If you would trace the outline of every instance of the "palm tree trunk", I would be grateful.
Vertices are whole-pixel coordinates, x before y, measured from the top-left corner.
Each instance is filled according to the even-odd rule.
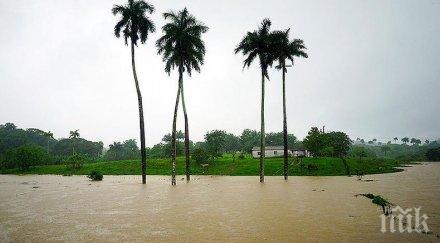
[[[175,106],[173,119],[172,136],[171,143],[172,141],[172,176],[171,183],[172,185],[176,185],[176,158],[177,154],[176,137],[176,128],[177,116],[179,101],[181,90],[181,85],[180,85],[182,77],[183,72],[182,68],[179,68],[179,79],[178,88]]]
[[[285,92],[286,94],[285,87],[285,65],[282,65],[282,69],[283,95],[283,132],[284,152],[284,179],[287,180],[288,178],[288,150],[287,131],[287,125],[286,106],[286,97]]]
[[[185,149],[185,167],[186,181],[189,182],[190,180],[190,162],[189,143],[189,134],[188,119],[185,102],[184,96],[183,79],[183,75],[180,82],[180,88],[182,99],[182,105],[184,114],[185,132],[185,139],[184,143]]]
[[[265,148],[265,136],[264,107],[265,87],[265,80],[264,71],[262,68],[262,72],[261,95],[261,122],[260,141],[260,182],[263,183],[264,181],[264,168]]]
[[[147,164],[146,160],[145,139],[144,119],[143,112],[142,98],[137,77],[135,65],[135,59],[134,44],[135,43],[131,42],[132,65],[133,74],[137,93],[138,100],[139,118],[140,129],[141,151],[141,158],[142,180],[142,184],[146,184],[146,170]]]

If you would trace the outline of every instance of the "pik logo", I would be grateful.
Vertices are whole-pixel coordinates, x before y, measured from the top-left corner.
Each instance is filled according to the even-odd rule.
[[[393,233],[397,232],[402,233],[408,232],[406,233],[428,233],[429,231],[427,221],[429,217],[425,214],[421,214],[421,207],[404,209],[399,206],[391,207],[391,214],[388,216],[384,214],[380,215],[381,221],[381,232],[384,233],[389,232]],[[387,224],[387,218],[389,222]],[[389,226],[389,228],[386,227]]]

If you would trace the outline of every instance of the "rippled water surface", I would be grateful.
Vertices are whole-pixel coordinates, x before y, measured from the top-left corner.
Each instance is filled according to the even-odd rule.
[[[440,226],[440,163],[424,163],[408,168],[399,173],[364,176],[364,180],[369,179],[374,181],[358,181],[356,177],[290,177],[287,183],[280,177],[266,177],[266,183],[260,184],[257,177],[197,176],[189,183],[179,180],[177,187],[172,187],[168,177],[150,175],[147,186],[140,184],[141,176],[104,176],[103,182],[91,182],[82,176],[26,176],[0,175],[0,242],[15,241],[110,241],[133,240],[139,241],[154,240],[213,241],[354,241],[413,241],[439,242]],[[405,208],[422,207],[421,211],[429,216],[428,224],[432,234],[402,233],[380,233],[380,210],[366,198],[353,196],[360,193],[380,194],[393,203]]]

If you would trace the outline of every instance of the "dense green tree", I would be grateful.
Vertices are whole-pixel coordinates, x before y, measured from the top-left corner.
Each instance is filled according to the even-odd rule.
[[[189,129],[187,112],[185,104],[183,80],[183,75],[186,71],[190,77],[193,70],[200,73],[200,66],[204,64],[205,46],[203,41],[200,36],[208,31],[208,27],[199,21],[185,8],[177,13],[172,11],[163,14],[164,19],[169,21],[162,28],[164,35],[157,40],[156,45],[158,49],[158,54],[162,54],[165,62],[165,72],[169,74],[173,68],[177,68],[179,73],[178,90],[177,94],[173,120],[172,141],[174,150],[172,162],[172,185],[176,184],[175,180],[176,146],[176,126],[177,114],[180,96],[182,96],[182,104],[184,113],[185,127],[185,168],[186,180],[190,181],[190,163],[189,158],[190,154],[189,147]]]
[[[391,150],[390,146],[386,145],[380,147],[382,152],[384,153],[384,156],[386,156],[387,152],[389,152]]]
[[[75,154],[85,155],[93,159],[99,158],[102,154],[103,148],[103,142],[97,142],[89,141],[85,139],[81,138],[77,138],[75,139],[60,139],[53,145],[52,150],[52,154],[55,155],[65,157],[72,155],[72,148],[75,142]]]
[[[328,156],[343,157],[347,155],[350,148],[351,142],[350,138],[345,133],[341,132],[332,132],[326,133],[321,131],[316,127],[312,127],[308,134],[304,140],[303,143],[306,149],[310,151],[314,156]]]
[[[124,143],[118,142],[113,142],[115,143],[109,145],[109,150],[106,152],[105,157],[106,160],[122,160],[135,159],[139,157],[139,149],[135,140],[134,139],[130,139],[123,142]]]
[[[260,137],[260,133],[257,131],[249,129],[244,129],[240,137],[240,148],[242,152],[251,153],[253,147],[258,146],[259,144]]]
[[[350,148],[351,142],[351,141],[348,135],[343,132],[331,132],[325,134],[329,136],[329,141],[331,145],[334,149],[335,156],[340,157],[346,156],[347,155]]]
[[[16,127],[13,123],[7,123],[0,126],[0,154],[4,153],[6,150],[11,149],[17,148],[21,146],[29,144],[33,144],[45,147],[47,143],[47,139],[44,134],[46,133],[41,130],[33,128],[28,129],[24,130]]]
[[[284,143],[284,132],[272,132],[266,134],[266,145],[271,146],[282,146]],[[292,134],[288,133],[287,136],[287,145],[288,149],[292,149],[296,146],[297,142],[297,138]]]
[[[323,140],[321,138],[321,133],[317,127],[312,127],[307,136],[304,138],[303,143],[306,149],[314,156],[319,156],[319,153],[320,151],[324,146]]]
[[[114,5],[112,9],[113,15],[121,14],[121,18],[114,27],[114,33],[117,38],[119,38],[122,31],[126,46],[130,39],[132,68],[138,100],[139,120],[140,127],[141,155],[142,179],[142,183],[146,185],[146,173],[147,163],[146,159],[145,136],[143,109],[142,97],[136,72],[135,61],[135,46],[137,46],[139,39],[142,45],[146,42],[149,33],[153,33],[155,30],[155,25],[146,14],[151,14],[155,11],[153,5],[142,0],[128,0],[128,3],[124,5]]]
[[[163,142],[167,143],[171,143],[172,141],[172,134],[168,133],[167,135],[166,133],[162,139]],[[180,130],[176,132],[176,140],[182,140],[184,139],[184,135],[182,131],[181,132]]]
[[[359,162],[360,160],[361,162],[363,157],[367,157],[368,155],[365,147],[363,146],[355,146],[351,149],[350,154],[353,157],[357,157],[359,158]]]
[[[260,182],[264,182],[264,170],[265,148],[265,122],[264,113],[265,87],[265,78],[269,78],[267,69],[272,65],[275,58],[275,35],[270,31],[271,21],[268,19],[264,19],[258,29],[252,32],[247,32],[247,33],[235,49],[235,54],[242,52],[241,53],[246,57],[243,63],[243,68],[250,66],[254,60],[258,57],[261,70],[261,118],[260,141]]]
[[[42,147],[34,144],[29,144],[27,145],[21,146],[17,148],[6,151],[4,161],[2,167],[7,168],[18,168],[21,170],[27,170],[31,166],[41,165],[46,164],[50,159],[49,155],[48,155],[46,150]]]
[[[287,72],[287,67],[291,65],[286,65],[286,61],[290,61],[292,66],[294,65],[294,57],[302,57],[307,58],[308,56],[305,51],[306,47],[301,39],[295,39],[292,41],[289,40],[289,33],[290,29],[284,31],[278,31],[273,34],[275,37],[275,55],[274,57],[278,62],[277,70],[278,69],[282,71],[282,82],[283,112],[283,128],[284,164],[283,168],[284,170],[284,179],[287,180],[288,178],[288,139],[287,124],[286,101],[286,91],[285,76]]]
[[[414,145],[414,146],[419,145],[421,144],[421,140],[416,138],[411,138],[410,143]]]
[[[219,130],[212,130],[214,131],[207,132],[205,135],[205,145],[207,154],[211,157],[212,161],[213,160],[218,157],[221,157],[224,150],[226,138],[227,135],[225,131]]]
[[[426,151],[425,155],[428,161],[440,161],[440,147],[435,147],[437,148],[431,148]]]
[[[204,163],[208,161],[209,157],[204,148],[200,147],[193,149],[193,153],[192,156],[197,163],[200,164]]]
[[[233,162],[235,162],[235,159],[236,151],[237,153],[240,149],[240,138],[231,133],[227,133],[225,136],[225,140],[223,149],[225,153],[230,153],[233,157]]]

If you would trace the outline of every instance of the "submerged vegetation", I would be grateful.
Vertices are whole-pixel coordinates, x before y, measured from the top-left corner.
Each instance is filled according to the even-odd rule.
[[[388,201],[381,196],[380,195],[376,195],[369,193],[365,194],[358,194],[354,196],[363,196],[367,198],[372,199],[372,203],[377,205],[381,207],[383,212],[383,214],[388,215],[392,213],[391,211],[391,207],[393,204]]]

